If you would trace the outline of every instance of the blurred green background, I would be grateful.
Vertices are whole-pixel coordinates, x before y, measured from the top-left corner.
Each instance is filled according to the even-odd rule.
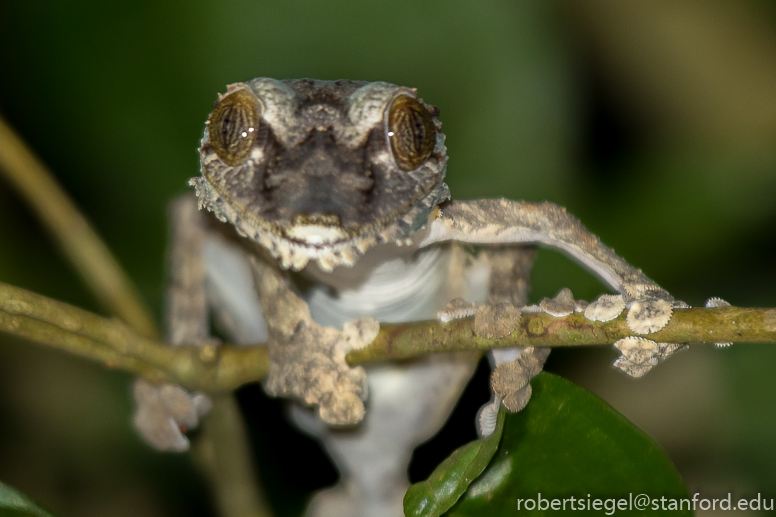
[[[440,107],[449,152],[448,182],[456,199],[497,196],[563,203],[605,242],[676,296],[695,306],[716,295],[740,306],[776,306],[776,6],[763,0],[611,0],[523,1],[395,0],[391,2],[202,0],[114,2],[75,0],[68,2],[2,2],[0,14],[0,110],[50,166],[124,264],[158,315],[163,294],[167,204],[198,171],[196,147],[211,105],[225,84],[256,77],[383,80],[418,88],[423,99]],[[213,516],[207,492],[188,456],[155,453],[139,442],[131,428],[130,376],[0,335],[0,479],[31,495],[61,516]],[[706,497],[776,495],[776,348],[772,345],[742,345],[722,350],[700,345],[673,358],[638,382],[612,370],[613,350],[554,351],[549,368],[596,392],[656,439],[674,460],[691,490]],[[308,491],[334,481],[335,475],[313,443],[283,427],[281,403],[265,400],[256,386],[240,393],[252,427],[262,474],[279,515],[297,515]],[[0,180],[0,280],[93,310],[101,311],[25,205]],[[578,297],[591,299],[605,289],[585,272],[557,253],[541,250],[533,278],[535,301],[568,285]],[[470,407],[445,434],[455,445],[473,436]],[[285,450],[301,449],[311,462],[288,465]],[[429,455],[439,461],[450,448],[441,446]],[[473,397],[485,396],[483,374]],[[429,473],[423,465],[413,470],[413,477]]]

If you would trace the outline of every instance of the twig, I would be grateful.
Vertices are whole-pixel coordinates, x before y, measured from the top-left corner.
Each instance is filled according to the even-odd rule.
[[[142,301],[133,284],[96,232],[54,179],[43,163],[37,158],[0,115],[0,169],[19,193],[33,208],[51,235],[57,242],[86,283],[105,306],[139,333],[151,337],[158,336],[154,319]]]
[[[32,207],[96,297],[127,325],[9,286],[0,293],[0,303],[5,308],[0,313],[0,327],[15,334],[101,362],[109,367],[129,370],[153,381],[167,381],[190,385],[177,379],[193,379],[200,375],[210,376],[210,382],[216,383],[224,371],[233,383],[247,368],[230,360],[230,353],[217,354],[214,347],[190,347],[185,350],[177,350],[149,339],[160,336],[154,321],[131,281],[107,247],[39,159],[0,117],[0,169]],[[230,393],[215,398],[213,412],[199,436],[200,449],[209,451],[205,465],[221,514],[225,517],[270,517],[272,513],[266,503],[247,452],[250,448],[239,411]],[[247,363],[266,370],[266,357],[257,349],[258,354]],[[213,367],[207,367],[218,355],[221,360]]]
[[[369,347],[348,353],[347,359],[351,364],[390,359],[402,359],[428,353],[453,352],[464,350],[487,350],[493,348],[508,348],[517,346],[560,347],[610,345],[622,338],[630,336],[644,337],[657,342],[676,343],[699,343],[732,342],[767,343],[776,342],[776,309],[722,307],[708,308],[675,309],[667,327],[647,336],[634,334],[628,327],[625,320],[627,311],[614,320],[607,322],[595,322],[588,320],[579,312],[559,319],[541,312],[523,315],[515,332],[503,339],[489,339],[477,337],[473,331],[473,318],[467,318],[444,324],[433,321],[399,325],[383,326],[378,337]]]
[[[204,390],[212,393],[227,392],[241,385],[263,377],[268,368],[268,359],[264,347],[240,347],[190,346],[172,347],[161,342],[139,336],[119,320],[106,318],[73,306],[15,287],[0,283],[0,330],[103,363],[106,367],[127,370],[156,383],[169,382],[181,385],[192,390]]]
[[[227,345],[198,347],[194,346],[169,347],[163,343],[138,336],[119,321],[106,318],[25,290],[0,283],[0,330],[101,362],[109,367],[130,371],[155,382],[173,382],[189,389],[215,393],[229,392],[244,384],[262,380],[268,372],[269,360],[265,346],[241,347]],[[377,338],[369,347],[349,353],[348,363],[357,364],[373,361],[401,359],[434,353],[522,346],[559,347],[609,345],[622,338],[635,335],[626,327],[625,314],[610,322],[591,322],[578,313],[558,319],[542,313],[523,315],[515,332],[503,339],[487,339],[474,336],[472,319],[462,319],[446,324],[430,321],[401,325],[383,325]],[[677,309],[665,329],[648,336],[652,340],[672,343],[733,342],[766,343],[776,342],[776,309],[720,307],[710,308]]]
[[[261,485],[249,453],[251,447],[238,405],[233,394],[224,394],[212,398],[213,408],[207,419],[203,421],[204,435],[195,441],[194,453],[206,473],[215,492],[214,496],[221,515],[232,517],[269,517],[273,515],[265,495],[260,489]]]

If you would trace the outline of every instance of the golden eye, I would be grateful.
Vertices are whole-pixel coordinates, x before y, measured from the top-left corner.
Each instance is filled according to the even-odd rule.
[[[427,109],[417,99],[407,96],[399,96],[393,101],[388,114],[388,137],[394,160],[400,168],[406,171],[413,170],[417,168],[428,160],[432,153],[436,142],[436,131],[433,119]]]
[[[208,119],[208,132],[210,141],[214,149],[223,162],[231,166],[240,165],[247,159],[255,142],[259,127],[259,114],[256,100],[252,94],[245,90],[239,90],[226,96],[219,101]]]

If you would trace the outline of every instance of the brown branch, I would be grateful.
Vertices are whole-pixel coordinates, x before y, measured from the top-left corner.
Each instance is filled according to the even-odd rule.
[[[0,283],[0,330],[103,363],[106,367],[121,369],[135,373],[155,383],[172,382],[193,390],[202,390],[210,392],[225,392],[263,377],[268,369],[268,360],[264,347],[202,346],[171,347],[162,342],[139,336],[118,320],[103,317],[73,306],[15,287]]]
[[[213,408],[207,419],[203,420],[203,432],[194,443],[195,458],[209,479],[214,491],[214,497],[220,515],[232,517],[272,517],[273,514],[252,460],[250,439],[234,394],[222,394],[212,398]]]
[[[10,183],[33,209],[85,282],[105,306],[139,333],[153,337],[158,336],[154,319],[142,301],[133,284],[109,250],[86,219],[58,184],[50,172],[0,115],[0,170]]]
[[[254,364],[266,371],[266,357],[261,349],[254,350],[244,363],[235,362],[227,350],[220,355],[214,347],[174,349],[139,336],[155,337],[159,334],[153,319],[130,280],[110,251],[44,165],[0,116],[0,170],[32,207],[96,297],[114,314],[123,320],[134,332],[118,321],[108,319],[9,286],[0,295],[5,310],[0,312],[0,327],[20,336],[57,347],[78,355],[102,362],[106,366],[135,372],[151,380],[175,382],[189,386],[198,384],[192,380],[201,375],[215,385],[223,375],[233,383],[244,377],[247,370]],[[249,442],[241,416],[231,393],[214,397],[213,414],[198,437],[197,449],[200,453],[201,463],[210,479],[219,509],[225,517],[271,517],[272,513],[266,501],[249,458]],[[212,362],[220,356],[220,360],[212,367]]]
[[[611,322],[595,322],[588,320],[579,312],[559,319],[541,312],[523,315],[515,332],[503,339],[489,339],[477,337],[473,330],[473,319],[467,318],[444,324],[432,321],[399,325],[384,325],[377,339],[369,347],[349,353],[346,359],[352,364],[389,359],[401,359],[429,353],[452,352],[467,350],[488,350],[492,348],[508,348],[517,346],[560,347],[610,345],[620,339],[630,336],[645,337],[656,342],[677,343],[748,342],[753,343],[765,343],[776,342],[776,309],[766,309],[732,307],[677,309],[666,327],[660,331],[646,336],[634,334],[627,326],[625,319],[627,311]]]
[[[155,382],[172,382],[190,389],[214,393],[229,392],[244,384],[262,380],[268,372],[269,358],[265,346],[169,346],[161,342],[139,336],[118,320],[106,318],[19,288],[0,284],[0,331],[22,337],[100,362],[106,366],[132,372]],[[627,327],[624,314],[610,322],[591,322],[578,313],[558,319],[544,313],[523,315],[515,332],[503,339],[487,339],[474,336],[472,319],[462,319],[445,324],[429,321],[400,325],[383,325],[377,338],[370,346],[350,353],[347,358],[350,364],[409,358],[426,354],[523,346],[556,347],[610,345],[621,338],[634,335]],[[720,307],[675,310],[672,319],[664,329],[648,336],[651,340],[673,343],[704,343],[732,341],[755,343],[776,342],[776,309]]]

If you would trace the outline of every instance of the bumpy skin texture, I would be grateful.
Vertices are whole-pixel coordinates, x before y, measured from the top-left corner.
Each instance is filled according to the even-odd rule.
[[[379,332],[379,323],[372,318],[364,317],[346,323],[341,331],[319,325],[313,321],[306,303],[289,288],[279,271],[257,259],[252,259],[252,265],[264,315],[268,323],[271,364],[265,388],[270,395],[281,396],[292,396],[310,405],[318,405],[319,415],[324,422],[334,425],[351,424],[362,420],[365,412],[363,401],[367,395],[366,376],[362,367],[351,368],[345,363],[345,356],[350,350],[360,348],[372,342]]]
[[[484,199],[471,201],[453,201],[444,209],[441,216],[431,221],[428,231],[418,239],[422,247],[449,240],[481,244],[534,243],[553,247],[567,254],[595,273],[606,283],[619,292],[622,299],[622,307],[608,299],[604,302],[594,302],[598,307],[602,303],[610,305],[619,311],[610,310],[606,317],[614,318],[625,308],[629,309],[627,321],[629,327],[635,334],[655,333],[667,324],[674,308],[687,308],[686,304],[676,300],[666,291],[603,244],[564,208],[548,202],[536,203],[503,199]],[[640,376],[675,351],[676,347],[658,347],[653,354],[652,361],[636,369],[630,367],[631,362],[624,356],[614,364],[630,375]],[[541,309],[551,314],[560,315],[580,307],[577,302],[571,310],[569,293],[561,292],[555,299],[544,301]],[[592,310],[586,313],[588,318],[597,317]]]
[[[607,321],[629,308],[628,323],[634,332],[647,335],[666,324],[673,309],[684,306],[609,249],[562,208],[551,203],[533,203],[496,199],[444,203],[450,197],[444,178],[447,157],[437,109],[418,100],[415,90],[381,82],[256,79],[228,86],[209,119],[200,145],[201,175],[189,181],[197,195],[176,201],[172,208],[171,278],[167,310],[169,342],[217,346],[210,336],[210,316],[224,334],[239,345],[267,341],[271,363],[265,389],[273,395],[290,397],[316,410],[316,416],[294,405],[293,420],[324,443],[342,473],[340,486],[317,494],[308,510],[308,517],[386,517],[400,515],[412,449],[440,429],[475,368],[472,354],[438,355],[409,363],[370,365],[368,412],[366,370],[346,365],[347,350],[368,345],[380,329],[376,320],[398,322],[432,318],[451,298],[462,297],[441,312],[442,319],[475,316],[475,331],[482,336],[506,336],[518,326],[521,312],[542,310],[557,316],[583,311],[590,320]],[[134,392],[138,405],[134,423],[145,439],[158,449],[181,451],[190,446],[184,432],[196,426],[209,407],[208,397],[168,385],[154,387],[139,379]],[[536,306],[525,306],[535,249],[528,244],[543,244],[565,252],[600,276],[619,295],[607,295],[587,306],[566,290]],[[491,350],[493,399],[477,415],[480,435],[491,433],[499,406],[518,412],[531,398],[529,379],[542,369],[548,349]],[[622,354],[615,366],[639,377],[677,348],[638,337],[616,344]],[[475,258],[447,240],[487,245]]]
[[[480,200],[452,202],[443,210],[442,217],[433,220],[429,234],[422,240],[422,245],[449,240],[476,243],[514,243],[519,242],[544,244],[555,247],[576,259],[602,277],[604,281],[615,287],[632,300],[647,296],[672,300],[668,294],[639,270],[629,264],[612,250],[601,243],[599,238],[592,234],[574,217],[566,212],[564,208],[549,202],[539,203],[501,199],[484,199]]]
[[[490,305],[478,309],[478,331],[483,335],[505,335],[517,324],[525,297],[531,253],[498,246],[541,244],[559,249],[592,270],[619,293],[621,301],[594,303],[608,319],[628,307],[628,324],[635,333],[646,334],[659,330],[670,319],[672,309],[685,306],[603,244],[563,208],[551,203],[530,203],[502,199],[453,202],[436,208],[450,197],[444,178],[447,155],[437,109],[421,102],[413,89],[380,82],[255,79],[230,85],[210,117],[200,145],[202,175],[189,182],[195,187],[199,208],[212,212],[219,221],[227,222],[246,243],[242,247],[259,257],[252,263],[267,325],[272,366],[266,386],[273,394],[290,396],[319,408],[320,417],[332,424],[352,424],[364,417],[365,384],[363,370],[348,368],[343,357],[349,348],[366,345],[378,330],[375,320],[362,319],[337,330],[316,325],[305,305],[280,271],[304,269],[312,260],[322,272],[354,265],[366,252],[383,244],[409,244],[418,249],[451,240],[492,246]],[[196,217],[180,216],[180,229],[173,247],[173,284],[169,311],[171,341],[209,344],[207,306],[205,302]],[[674,351],[644,342],[623,344],[619,366],[629,373],[639,375]],[[509,405],[516,409],[528,399],[522,377],[530,376],[547,354],[536,350],[535,359],[501,368],[513,373],[502,378],[520,378],[512,385],[500,381],[496,396],[515,399]],[[555,299],[543,301],[538,308],[559,316],[585,307],[564,290]],[[412,114],[399,129],[390,125],[390,114],[396,105],[410,105]],[[416,149],[424,158],[398,159],[397,149]],[[503,355],[494,364],[517,361],[515,353]],[[165,410],[146,413],[166,416]],[[148,424],[146,430],[165,427]]]
[[[258,78],[248,82],[229,85],[227,94],[239,91],[254,95],[261,115],[252,152],[247,162],[234,166],[225,164],[214,149],[207,131],[200,147],[202,176],[193,180],[201,206],[210,210],[222,221],[229,221],[243,235],[265,247],[283,268],[301,269],[311,260],[316,260],[322,269],[329,270],[338,265],[351,265],[368,249],[377,244],[405,238],[425,223],[431,210],[450,194],[442,181],[447,160],[441,126],[435,116],[432,120],[437,129],[433,152],[427,161],[414,170],[402,171],[391,154],[386,116],[393,101],[400,97],[416,98],[415,90],[380,82],[292,80],[286,81]],[[312,238],[309,226],[324,226],[323,238]],[[436,114],[436,108],[425,106],[431,116]]]
[[[431,211],[449,195],[443,180],[446,161],[444,138],[434,108],[417,102],[414,90],[382,82],[292,80],[284,81],[262,78],[231,85],[218,103],[228,102],[230,93],[254,99],[260,121],[243,132],[255,134],[249,156],[243,163],[229,164],[210,137],[224,122],[217,117],[210,119],[200,148],[202,176],[193,180],[201,208],[211,210],[220,220],[230,222],[241,236],[247,237],[268,251],[282,269],[303,269],[311,259],[325,272],[337,266],[352,266],[361,255],[377,244],[405,239],[426,222]],[[347,367],[343,358],[350,347],[368,345],[379,329],[375,321],[361,320],[339,331],[314,324],[303,301],[264,262],[254,261],[257,283],[269,328],[270,370],[265,386],[271,394],[291,396],[317,408],[326,423],[341,425],[357,423],[363,418],[366,390],[363,369]],[[432,129],[430,155],[414,170],[402,170],[391,150],[391,138],[399,138],[387,123],[389,112],[397,99],[407,100],[423,112]]]

